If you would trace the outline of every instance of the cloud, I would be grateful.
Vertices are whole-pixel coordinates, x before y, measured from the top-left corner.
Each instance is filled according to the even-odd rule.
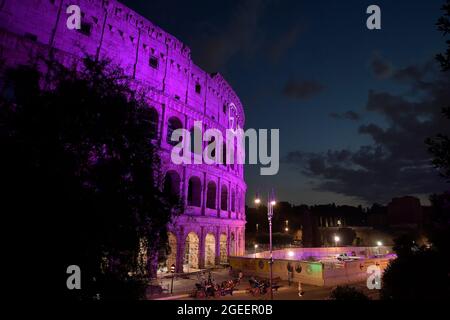
[[[198,37],[198,41],[196,46],[199,56],[198,61],[201,61],[203,67],[211,72],[222,69],[233,57],[240,53],[248,54],[256,50],[262,45],[258,39],[259,31],[259,24],[261,19],[265,13],[269,0],[243,0],[237,2],[237,5],[225,26],[217,30],[207,30],[208,33]]]
[[[278,38],[273,41],[272,40],[268,49],[269,57],[271,61],[275,63],[279,61],[284,55],[288,50],[295,46],[302,29],[299,25],[295,25],[290,28],[284,33],[279,35]]]
[[[346,119],[355,121],[360,120],[361,117],[359,113],[351,110],[341,114],[337,113],[330,113],[330,117],[337,119]]]
[[[390,62],[381,57],[380,53],[375,53],[372,57],[370,64],[372,71],[376,78],[383,79],[390,77],[388,76],[391,76],[392,70],[392,66]]]
[[[315,81],[301,81],[289,80],[285,85],[283,91],[284,95],[290,98],[301,100],[305,100],[309,99],[322,92],[326,88],[322,84]]]
[[[433,62],[422,65],[416,65],[392,71],[391,81],[407,84],[408,92],[404,94],[394,94],[387,92],[370,91],[367,99],[366,110],[380,115],[386,120],[383,125],[376,123],[367,123],[360,126],[358,132],[371,138],[372,144],[361,146],[357,151],[343,150],[334,150],[318,153],[306,153],[299,151],[292,151],[283,160],[294,165],[305,175],[319,180],[317,190],[334,192],[355,197],[370,203],[376,202],[385,203],[392,197],[411,194],[428,194],[445,190],[449,187],[439,175],[436,169],[432,167],[424,140],[437,133],[450,134],[450,125],[441,113],[441,108],[450,102],[450,80],[447,74],[441,73]]]

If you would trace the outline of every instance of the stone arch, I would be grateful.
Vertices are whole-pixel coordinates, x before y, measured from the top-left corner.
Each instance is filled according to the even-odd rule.
[[[217,145],[216,144],[216,140],[215,136],[213,136],[210,139],[209,143],[208,141],[208,150],[211,150],[211,155],[210,160],[211,160],[215,161]]]
[[[232,256],[236,254],[236,243],[235,234],[236,233],[232,232],[230,234],[230,255],[232,255]]]
[[[180,176],[177,171],[173,170],[168,170],[170,171],[167,171],[164,179],[163,188],[163,193],[171,197],[179,197],[180,193],[180,183],[181,181]]]
[[[225,141],[224,141],[222,145],[222,164],[226,166],[227,164],[227,145]]]
[[[171,267],[173,265],[177,266],[176,265],[177,249],[177,239],[175,235],[171,232],[168,232],[168,244],[170,248],[170,251],[168,257],[167,255],[166,264],[169,272]]]
[[[179,143],[176,141],[171,141],[171,138],[172,134],[175,130],[183,128],[183,124],[182,124],[181,120],[174,116],[172,117],[170,117],[168,121],[167,132],[167,136],[166,138],[168,144],[175,145]]]
[[[209,209],[216,209],[216,184],[214,181],[210,181],[207,186],[207,198],[206,207]]]
[[[203,149],[203,144],[202,130],[201,128],[197,126],[193,126],[190,130],[190,152],[193,154],[202,155]],[[195,142],[196,142],[194,138],[195,134],[199,135],[200,137],[200,144],[197,146],[195,146]]]
[[[228,189],[226,185],[222,185],[221,192],[221,204],[220,206],[221,210],[226,211],[228,210]]]
[[[227,263],[228,259],[227,248],[227,236],[225,233],[221,233],[223,234],[220,234],[220,263]]]
[[[236,194],[235,189],[233,189],[231,195],[231,210],[232,212],[236,212]]]
[[[183,271],[185,272],[189,272],[191,268],[192,269],[198,269],[199,267],[199,259],[198,261],[199,253],[199,238],[195,232],[190,232],[187,236],[185,240],[184,260],[183,265]]]
[[[189,180],[188,187],[188,205],[190,206],[201,207],[201,182],[200,178],[196,176],[192,176]]]
[[[142,118],[144,122],[148,124],[149,128],[150,136],[151,140],[157,138],[158,134],[159,116],[158,112],[157,111],[154,107],[149,107],[147,108],[143,108],[143,116]]]
[[[208,233],[205,238],[205,266],[207,267],[211,267],[215,265],[215,256],[216,240],[214,234],[210,233]]]

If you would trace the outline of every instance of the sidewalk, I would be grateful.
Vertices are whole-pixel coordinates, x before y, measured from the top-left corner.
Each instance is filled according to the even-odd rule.
[[[195,287],[195,283],[198,283],[198,277],[194,275],[189,277],[188,279],[180,279],[174,280],[173,294],[170,294],[171,279],[162,279],[163,286],[168,286],[168,293],[167,291],[162,294],[157,295],[147,296],[147,299],[152,300],[165,300],[192,299],[191,294]],[[244,277],[240,283],[233,292],[233,296],[226,296],[232,300],[234,295],[247,295],[252,296],[249,294],[247,294],[247,290],[250,286],[249,281],[250,277]],[[216,270],[211,272],[213,277],[217,283],[232,279],[227,270]],[[281,281],[277,283],[281,286],[277,291],[283,292],[288,290],[293,291],[297,290],[296,288],[296,284],[292,283],[290,288],[288,282],[289,281]]]

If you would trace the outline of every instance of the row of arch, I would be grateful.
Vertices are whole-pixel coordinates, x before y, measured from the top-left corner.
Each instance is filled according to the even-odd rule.
[[[242,202],[243,200],[241,195],[236,196],[236,189],[232,189],[231,194],[231,202],[229,206],[229,191],[226,184],[222,184],[220,191],[220,204],[219,208],[224,211],[230,210],[232,212],[241,211],[242,207]],[[188,206],[199,207],[203,206],[201,202],[202,189],[202,183],[200,178],[196,176],[192,176],[188,181],[187,202]],[[169,170],[166,174],[164,180],[163,191],[170,196],[180,196],[180,186],[181,180],[177,171]],[[217,209],[219,204],[217,202],[217,186],[215,181],[209,181],[206,190],[206,208],[211,209]]]
[[[159,115],[157,111],[154,107],[149,107],[144,109],[143,113],[144,113],[143,117],[144,121],[148,124],[151,138],[155,140],[158,136]],[[174,131],[178,129],[182,129],[183,125],[181,120],[175,116],[173,116],[168,119],[167,128],[166,139],[166,143],[171,145],[175,145],[179,142],[175,141],[171,141],[171,137]],[[190,131],[191,133],[191,152],[195,154],[200,154],[203,152],[203,148],[199,148],[194,145],[194,141],[193,136],[196,130],[200,129],[196,127],[192,127]],[[227,147],[225,142],[223,142],[222,147],[222,155],[223,159],[226,159]],[[231,168],[234,169],[234,164],[236,161],[236,151],[233,157],[235,157],[234,162],[230,164]],[[215,143],[214,138],[207,144],[210,145]],[[215,150],[212,151],[212,156],[215,157]]]
[[[219,252],[216,253],[217,244],[216,243],[216,236],[212,233],[208,233],[205,238],[204,245],[204,267],[211,267],[215,266],[217,262],[221,264],[227,263],[228,257],[227,247],[228,243],[227,236],[225,233],[221,233],[218,240],[219,241],[218,246]],[[182,261],[183,265],[183,272],[189,272],[200,268],[201,264],[199,260],[201,256],[200,253],[200,242],[199,238],[195,232],[191,232],[185,237],[183,257]],[[176,265],[177,261],[178,241],[176,237],[173,233],[169,232],[168,237],[170,249],[170,253],[166,261],[166,266]],[[230,246],[230,254],[235,255],[235,242],[234,233],[231,233]],[[216,257],[218,257],[218,261],[216,261]]]

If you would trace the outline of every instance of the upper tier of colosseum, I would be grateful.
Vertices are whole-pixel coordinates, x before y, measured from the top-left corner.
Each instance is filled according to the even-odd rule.
[[[88,55],[111,59],[135,79],[171,99],[177,100],[201,115],[226,128],[228,124],[225,108],[230,103],[234,103],[238,110],[239,126],[244,127],[245,118],[242,105],[237,95],[224,78],[218,73],[211,74],[204,71],[192,61],[189,47],[142,16],[115,0],[0,0],[0,31],[3,41],[11,34],[22,37],[26,40],[49,46],[76,56]],[[77,4],[82,10],[82,30],[69,30],[66,25],[69,16],[66,12],[67,6]],[[18,51],[14,53],[18,57]]]

